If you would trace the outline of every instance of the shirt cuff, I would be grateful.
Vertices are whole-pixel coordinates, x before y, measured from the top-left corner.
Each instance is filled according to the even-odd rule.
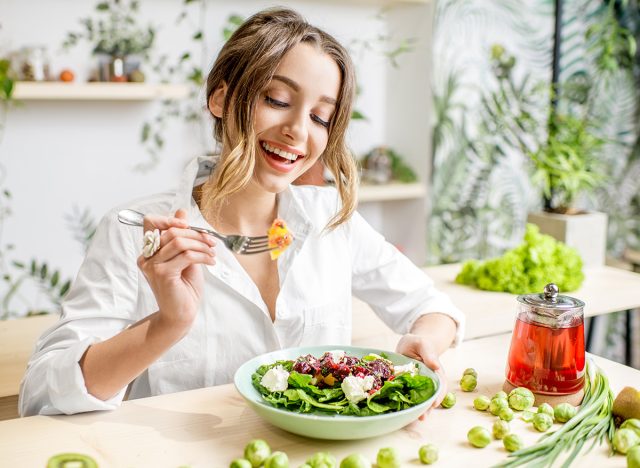
[[[55,361],[55,365],[51,366],[47,372],[47,380],[49,384],[49,397],[54,408],[59,412],[70,414],[100,410],[112,410],[120,406],[126,391],[126,386],[113,397],[105,401],[96,398],[87,391],[84,379],[79,362],[89,346],[97,340],[91,338],[82,341],[62,352]]]

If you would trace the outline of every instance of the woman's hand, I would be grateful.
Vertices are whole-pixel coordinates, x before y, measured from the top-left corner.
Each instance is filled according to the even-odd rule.
[[[145,276],[153,292],[159,307],[159,321],[169,329],[186,333],[195,319],[202,292],[204,280],[201,264],[215,265],[214,240],[211,236],[188,229],[185,210],[178,210],[174,218],[150,215],[144,217],[144,231],[160,229],[160,247],[153,255],[147,258],[141,255],[137,262]]]
[[[443,368],[439,360],[439,356],[436,347],[426,337],[410,333],[403,336],[398,343],[396,348],[396,352],[417,360],[421,361],[436,373],[440,379],[441,386],[432,407],[420,417],[420,420],[424,420],[427,414],[435,407],[439,406],[447,392],[447,379]]]

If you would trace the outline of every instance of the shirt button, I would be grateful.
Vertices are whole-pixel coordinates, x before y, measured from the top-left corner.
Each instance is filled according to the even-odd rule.
[[[221,276],[224,278],[228,278],[229,276],[229,271],[227,270],[222,270],[221,272]]]

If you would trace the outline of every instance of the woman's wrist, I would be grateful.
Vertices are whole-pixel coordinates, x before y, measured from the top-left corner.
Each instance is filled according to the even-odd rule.
[[[448,349],[454,341],[457,329],[457,324],[450,316],[442,313],[427,313],[418,318],[411,328],[410,333],[426,339],[432,344],[439,355]]]

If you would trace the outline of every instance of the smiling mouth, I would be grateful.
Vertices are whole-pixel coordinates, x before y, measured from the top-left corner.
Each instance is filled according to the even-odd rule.
[[[260,144],[264,152],[271,158],[279,162],[287,165],[292,164],[298,160],[304,159],[304,156],[293,153],[291,153],[275,147],[263,141]]]

